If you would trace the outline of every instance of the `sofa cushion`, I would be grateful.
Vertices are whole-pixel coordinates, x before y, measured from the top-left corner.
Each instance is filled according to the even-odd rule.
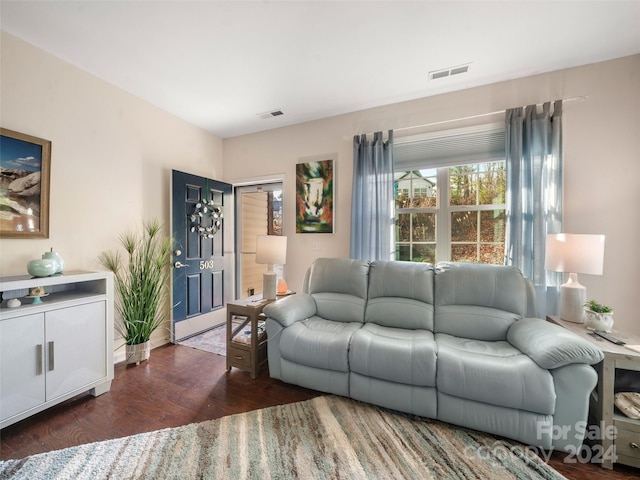
[[[309,276],[309,292],[316,302],[316,315],[331,320],[345,322],[364,322],[364,315],[367,296],[369,265],[368,261],[336,258],[318,258],[313,263]]]
[[[434,332],[487,340],[505,340],[509,326],[518,319],[523,317],[527,311],[527,287],[525,279],[516,267],[481,264],[440,262],[436,265],[434,282],[435,294]],[[473,336],[477,333],[481,334],[477,337]]]
[[[345,322],[356,322],[363,323],[366,301],[356,296],[347,294],[333,293],[316,293],[311,295],[315,302],[316,306],[316,314],[321,317],[332,321]]]
[[[375,261],[370,265],[368,300],[365,316],[365,322],[370,322],[385,326],[412,329],[424,329],[433,330],[433,265],[426,263],[391,261]]]
[[[515,314],[497,309],[485,307],[462,305],[449,305],[436,307],[436,319],[435,324],[436,332],[444,333],[459,337],[488,341],[506,340],[510,327],[521,318]]]
[[[367,297],[369,263],[363,260],[358,260],[339,258],[318,258],[314,262],[311,268],[309,280],[309,293],[328,292],[342,293],[356,296],[363,299]]]
[[[416,386],[436,386],[436,345],[432,332],[424,330],[412,330],[393,328],[367,323],[353,334],[349,355],[350,370],[361,375]]]
[[[282,358],[293,362],[311,367],[344,372],[349,372],[348,352],[353,333],[362,327],[362,323],[335,322],[315,316],[305,320],[297,322],[284,329],[279,343]]]
[[[438,391],[454,396],[475,401],[548,415],[554,413],[556,397],[552,375],[546,370],[540,367],[531,359],[505,341],[490,342],[461,338],[445,334],[435,334],[438,351],[437,372],[437,385]]]

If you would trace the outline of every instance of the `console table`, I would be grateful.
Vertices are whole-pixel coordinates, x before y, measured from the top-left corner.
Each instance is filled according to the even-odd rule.
[[[602,467],[612,470],[614,462],[636,467],[640,467],[640,420],[635,420],[615,412],[614,399],[614,384],[617,369],[640,371],[640,354],[623,346],[619,346],[599,337],[594,337],[584,325],[565,321],[556,316],[548,316],[547,320],[559,325],[573,332],[597,345],[604,352],[604,360],[594,366],[598,375],[598,384],[591,396],[590,405],[590,411],[602,431],[611,426],[615,426],[615,436],[603,434],[599,442],[602,447]],[[640,345],[640,337],[622,332],[614,329],[611,334],[630,345]],[[594,453],[594,461],[599,460]]]
[[[59,275],[41,278],[26,276],[0,277],[0,291],[3,300],[0,306],[0,429],[88,390],[94,397],[109,391],[114,374],[113,359],[113,278],[110,272],[69,271]],[[41,296],[29,296],[30,290],[37,287],[45,290]],[[15,303],[20,306],[9,307]]]

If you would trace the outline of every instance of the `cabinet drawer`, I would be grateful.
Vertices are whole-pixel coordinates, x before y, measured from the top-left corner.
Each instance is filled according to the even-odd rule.
[[[637,459],[640,459],[640,433],[635,431],[618,428],[615,442],[616,450],[616,454],[620,456],[633,457]],[[638,460],[640,464],[640,460]]]
[[[243,349],[232,346],[234,345],[229,345],[227,354],[229,357],[232,366],[249,369],[251,366],[251,352],[247,349]]]

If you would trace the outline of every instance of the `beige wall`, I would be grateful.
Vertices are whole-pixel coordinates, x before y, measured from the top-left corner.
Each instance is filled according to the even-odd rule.
[[[99,269],[96,258],[102,250],[115,247],[115,234],[145,218],[156,216],[169,222],[169,175],[172,168],[233,182],[279,178],[284,180],[284,233],[289,237],[286,276],[291,288],[299,290],[306,267],[318,256],[348,256],[352,170],[352,135],[393,128],[398,136],[415,132],[414,126],[437,124],[437,128],[447,128],[459,124],[453,120],[502,111],[506,108],[562,98],[587,97],[583,100],[565,103],[564,127],[565,177],[565,231],[575,233],[602,233],[606,235],[605,274],[601,277],[582,275],[581,280],[589,290],[589,297],[614,306],[617,326],[640,334],[640,323],[633,307],[640,290],[636,274],[640,269],[640,256],[635,240],[640,238],[640,216],[635,209],[640,203],[640,189],[636,186],[640,173],[640,55],[368,110],[294,126],[225,140],[220,140],[68,64],[3,32],[1,40],[0,116],[1,126],[52,141],[51,211],[50,239],[43,240],[0,239],[0,275],[26,274],[25,264],[53,246],[64,258],[69,269]],[[310,158],[335,158],[336,233],[332,234],[295,234],[295,163]]]
[[[601,233],[606,235],[604,276],[581,275],[580,280],[588,289],[588,297],[614,306],[617,327],[640,334],[640,323],[634,306],[640,291],[637,275],[640,270],[640,255],[636,240],[640,237],[640,189],[637,185],[640,171],[640,54],[617,60],[520,79],[363,111],[265,132],[224,140],[224,166],[226,181],[246,180],[246,172],[251,171],[258,177],[280,172],[285,179],[284,194],[284,234],[288,236],[288,255],[285,273],[291,289],[299,289],[306,269],[314,258],[322,256],[349,257],[350,204],[352,175],[352,138],[354,134],[393,129],[400,135],[416,132],[415,126],[437,124],[436,128],[449,128],[459,123],[448,121],[503,111],[507,108],[558,99],[587,98],[566,102],[564,107],[565,201],[565,231],[572,233]],[[295,164],[304,157],[335,156],[335,208],[336,234],[295,234]],[[490,120],[495,117],[482,117],[476,121]]]
[[[26,274],[26,263],[53,247],[65,260],[67,270],[101,270],[96,258],[102,250],[117,248],[116,235],[126,229],[138,225],[142,219],[157,217],[169,226],[169,193],[171,168],[203,176],[222,177],[222,140],[203,131],[109,84],[3,32],[1,39],[1,76],[0,119],[3,127],[52,141],[50,209],[50,239],[0,239],[0,275]],[[155,344],[163,342],[168,332],[157,333]]]

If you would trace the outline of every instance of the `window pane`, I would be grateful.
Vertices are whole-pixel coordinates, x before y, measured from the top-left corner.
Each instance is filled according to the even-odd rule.
[[[396,189],[395,198],[395,208],[400,209],[409,208],[410,204],[409,191],[408,189]]]
[[[412,239],[415,242],[431,242],[435,241],[436,232],[435,231],[435,213],[416,213],[412,215],[413,232]]]
[[[413,256],[412,260],[415,262],[420,262],[435,263],[435,245],[431,244],[413,244]]]
[[[505,204],[506,179],[505,162],[490,162],[488,163],[479,165],[481,172],[478,178],[479,203],[484,205],[495,204]]]
[[[477,212],[451,212],[451,242],[473,242],[477,241]]]
[[[394,190],[396,209],[408,208],[410,204],[411,176],[412,172],[403,171],[405,172],[394,172]]]
[[[396,242],[406,242],[410,241],[410,224],[411,218],[410,214],[396,214]]]
[[[413,183],[413,191],[412,208],[436,207],[437,175],[437,169],[426,169],[414,172]]]
[[[505,210],[494,210],[492,211],[484,211],[480,212],[481,223],[480,232],[480,242],[503,242],[505,235]]]
[[[477,249],[476,244],[460,244],[456,245],[451,245],[451,262],[468,262],[477,263]]]
[[[464,165],[456,167],[450,167],[450,203],[452,206],[461,205],[477,205],[477,185],[478,177],[476,172],[478,165]]]
[[[504,262],[504,244],[492,245],[480,245],[480,262],[484,263],[502,265]]]
[[[396,205],[396,209],[413,208],[436,207],[436,170],[432,169],[430,170],[396,172],[394,176],[395,180],[394,185]]]
[[[403,261],[409,261],[411,260],[410,253],[410,245],[406,244],[396,244],[396,254],[395,256],[396,260]]]

